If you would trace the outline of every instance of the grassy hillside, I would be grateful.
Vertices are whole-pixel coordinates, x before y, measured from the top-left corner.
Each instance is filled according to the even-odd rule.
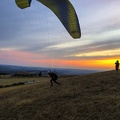
[[[75,76],[70,76],[60,77],[58,81],[63,85],[60,86],[56,84],[55,83],[53,87],[51,87],[49,82],[49,78],[46,78],[46,80],[41,80],[39,83],[14,87],[5,88],[1,88],[0,91],[0,120],[120,120],[120,74],[118,75],[117,76],[115,71],[107,71],[109,72],[94,73],[94,74]]]

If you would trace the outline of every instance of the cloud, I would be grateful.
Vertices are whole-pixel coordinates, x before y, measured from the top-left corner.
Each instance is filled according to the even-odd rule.
[[[14,1],[9,1],[5,0],[1,1],[0,8],[1,9],[0,16],[1,20],[0,25],[0,54],[1,62],[8,63],[17,63],[15,64],[24,63],[28,63],[32,65],[43,63],[48,63],[47,59],[51,59],[51,61],[56,62],[61,59],[65,61],[62,62],[63,65],[70,63],[75,64],[75,68],[79,62],[75,63],[77,61],[84,60],[89,60],[109,58],[115,58],[119,57],[118,51],[119,53],[120,39],[119,41],[120,35],[120,12],[119,14],[120,8],[119,6],[120,2],[119,0],[114,1],[112,0],[103,0],[99,1],[95,0],[83,0],[77,1],[71,0],[72,3],[77,13],[80,23],[82,33],[82,37],[78,40],[74,40],[68,33],[56,16],[46,7],[38,2],[33,1],[31,7],[23,10],[19,9],[16,5]],[[19,57],[24,58],[26,59],[18,59]]]

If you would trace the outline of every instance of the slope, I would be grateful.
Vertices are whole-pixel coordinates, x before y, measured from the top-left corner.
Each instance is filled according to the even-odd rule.
[[[59,78],[59,82],[63,85],[60,86],[55,84],[52,88],[49,83],[49,77],[48,80],[42,81],[37,84],[27,85],[15,87],[6,88],[0,89],[0,120],[119,120],[120,118],[120,75],[117,75],[115,71],[106,71],[108,72],[103,72],[85,75],[75,76],[64,76]]]

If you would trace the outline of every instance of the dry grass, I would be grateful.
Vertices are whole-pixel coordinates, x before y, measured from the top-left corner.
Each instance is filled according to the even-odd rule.
[[[75,76],[60,77],[58,81],[63,85],[60,86],[55,84],[51,87],[49,82],[49,78],[46,78],[47,80],[39,82],[38,84],[34,84],[14,87],[0,89],[0,120],[120,120],[120,75],[116,75],[115,71],[107,71],[109,72],[104,72],[87,75]]]

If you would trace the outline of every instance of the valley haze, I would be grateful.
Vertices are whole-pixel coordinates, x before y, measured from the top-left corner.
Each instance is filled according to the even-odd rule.
[[[23,71],[26,72],[35,72],[33,73],[45,72],[43,73],[47,75],[48,70],[49,71],[54,72],[54,71],[59,75],[74,75],[87,74],[91,73],[100,72],[100,70],[90,70],[80,69],[76,69],[62,68],[52,68],[38,67],[34,67],[22,66],[8,65],[0,65],[0,73],[14,74],[15,73]]]

